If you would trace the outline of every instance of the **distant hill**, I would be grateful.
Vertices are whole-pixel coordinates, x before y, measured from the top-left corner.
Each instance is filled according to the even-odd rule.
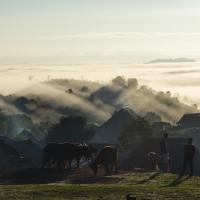
[[[110,119],[109,119],[99,127],[96,131],[96,135],[93,141],[93,142],[112,143],[118,143],[118,138],[121,134],[121,132],[126,124],[128,124],[132,121],[138,118],[138,116],[134,111],[129,108],[123,108],[115,112],[114,113]]]
[[[187,128],[200,127],[200,113],[189,113],[191,114],[186,114],[182,116],[182,117],[177,123],[180,127],[185,128]]]
[[[2,160],[6,159],[6,160],[8,167],[12,167],[12,164],[8,165],[9,163],[18,162],[18,164],[25,162],[27,162],[26,165],[30,167],[31,166],[38,166],[40,165],[43,154],[43,151],[38,142],[32,140],[28,138],[29,139],[21,138],[21,137],[17,138],[18,139],[25,139],[23,140],[15,140],[17,139],[15,138],[11,139],[5,136],[1,135],[0,136],[0,159]],[[22,137],[24,135],[27,136],[32,137],[30,136],[25,134],[29,134],[30,133],[26,130],[25,129],[22,133]],[[2,162],[0,165],[0,169],[2,168],[1,164],[3,164]],[[12,162],[8,160],[12,160],[13,157],[14,159]],[[23,160],[20,160],[20,158],[23,158]],[[3,156],[4,154],[4,158]]]
[[[20,156],[16,149],[10,145],[6,144],[2,139],[1,137],[0,144],[0,158],[1,160],[0,165],[0,169],[3,170],[12,168],[17,166],[17,165],[20,161]]]
[[[172,59],[157,59],[147,62],[147,64],[156,63],[172,63],[187,62],[195,62],[195,60],[187,58],[176,58]]]
[[[35,165],[36,166],[40,166],[42,157],[43,155],[43,151],[38,144],[34,142],[29,139],[26,140],[18,142],[16,146],[15,147],[16,149],[20,154],[21,155],[25,158],[32,161]]]

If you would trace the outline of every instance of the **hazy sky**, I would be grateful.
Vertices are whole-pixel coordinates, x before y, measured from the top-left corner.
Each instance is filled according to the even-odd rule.
[[[195,57],[199,57],[200,47],[200,0],[93,0],[0,0],[0,60],[1,64],[18,63],[43,63],[90,62],[111,60],[119,62],[126,60],[146,61],[153,58],[168,56],[173,57],[180,56]]]
[[[200,0],[69,0],[0,0],[0,93],[6,94],[18,91],[31,85],[48,79],[46,77],[57,78],[67,78],[86,79],[102,81],[106,81],[118,75],[122,75],[127,78],[132,77],[138,78],[141,84],[147,84],[158,90],[170,90],[174,93],[178,93],[182,96],[188,96],[191,101],[199,104],[200,100],[200,96],[199,92],[200,88],[200,71],[199,67],[200,53]],[[194,58],[197,62],[193,63],[153,64],[151,65],[143,64],[150,60],[160,58],[175,58],[180,57]]]

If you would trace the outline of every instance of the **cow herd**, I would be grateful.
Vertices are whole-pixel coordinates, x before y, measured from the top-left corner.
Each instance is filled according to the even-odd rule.
[[[59,168],[67,168],[72,171],[72,162],[76,160],[76,167],[79,168],[80,162],[80,161],[83,157],[87,163],[94,173],[96,175],[98,171],[98,166],[103,166],[105,169],[106,174],[108,174],[114,172],[112,171],[117,172],[117,148],[114,146],[105,146],[101,149],[98,152],[96,148],[95,148],[86,144],[74,143],[69,143],[67,142],[63,143],[50,143],[46,145],[43,149],[44,153],[42,161],[42,168],[51,168],[55,166]]]

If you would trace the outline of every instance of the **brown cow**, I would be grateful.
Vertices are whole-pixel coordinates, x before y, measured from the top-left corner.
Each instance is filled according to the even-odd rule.
[[[83,156],[87,159],[88,159],[93,156],[92,155],[91,149],[86,145],[84,145],[77,143],[76,144],[72,143],[49,143],[44,149],[44,154],[42,163],[42,167],[46,166],[48,163],[48,167],[51,167],[51,164],[56,162],[58,165],[58,167],[61,167],[61,165],[67,162],[68,162],[69,166],[70,171],[71,169],[71,163],[74,158],[77,162],[77,167],[79,167],[79,164],[80,160]]]
[[[117,174],[117,148],[113,146],[105,146],[97,155],[94,160],[90,163],[90,167],[93,171],[95,175],[98,173],[98,165],[100,165],[104,166],[106,171],[106,175],[113,172],[113,167],[115,167],[115,171]]]

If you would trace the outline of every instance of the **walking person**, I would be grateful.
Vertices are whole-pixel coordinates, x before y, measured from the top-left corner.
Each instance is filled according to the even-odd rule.
[[[182,170],[180,176],[182,176],[186,173],[185,172],[188,164],[190,171],[190,176],[193,176],[193,173],[194,169],[193,171],[194,165],[194,159],[196,148],[192,143],[193,143],[193,138],[189,137],[191,138],[188,138],[188,145],[187,143],[184,147],[184,157],[183,161]]]
[[[169,160],[170,160],[168,148],[167,144],[168,134],[169,133],[165,133],[164,132],[163,137],[160,143],[161,153],[161,170],[164,172],[168,172],[170,171],[169,166]]]

